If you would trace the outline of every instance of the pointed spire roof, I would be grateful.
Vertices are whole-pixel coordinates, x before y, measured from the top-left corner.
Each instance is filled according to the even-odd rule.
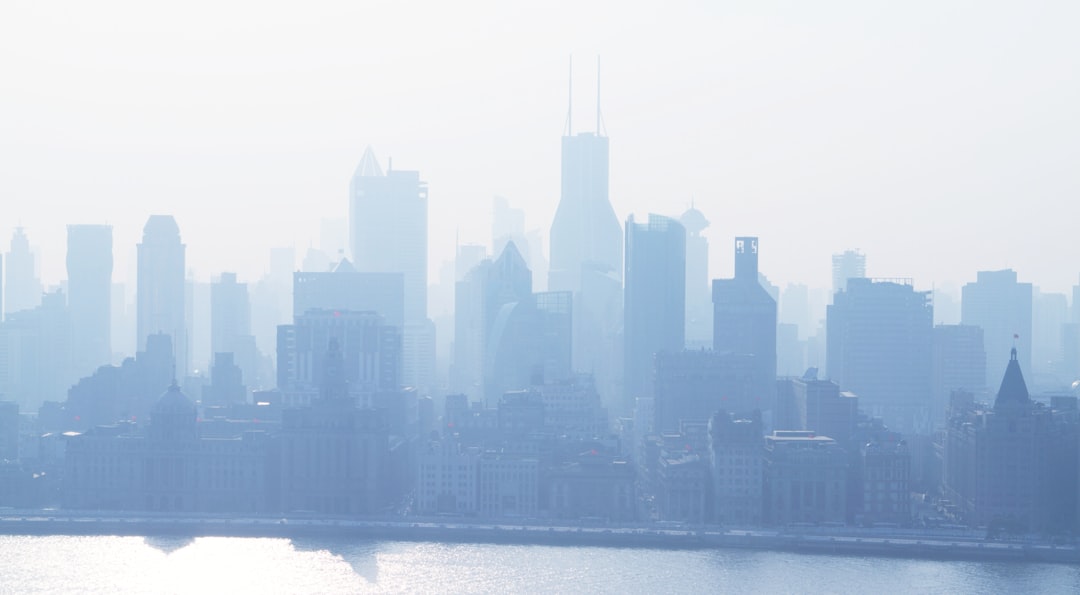
[[[1011,351],[1011,356],[1001,383],[994,405],[996,411],[1006,407],[1013,408],[1020,406],[1027,406],[1030,402],[1028,390],[1019,365],[1015,346]]]
[[[348,258],[343,257],[339,263],[338,262],[331,272],[338,273],[354,273],[357,271]]]
[[[354,173],[354,177],[380,177],[384,175],[383,171],[380,166],[370,145],[368,145],[365,150],[361,159]]]

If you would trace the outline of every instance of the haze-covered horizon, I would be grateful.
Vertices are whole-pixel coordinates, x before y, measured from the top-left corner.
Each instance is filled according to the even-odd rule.
[[[0,241],[5,251],[14,226],[22,225],[37,251],[46,286],[63,280],[66,224],[107,223],[114,227],[115,280],[134,284],[135,247],[149,214],[175,215],[188,251],[188,267],[201,280],[229,270],[253,281],[267,271],[271,247],[295,245],[298,267],[308,246],[318,246],[321,220],[348,218],[348,182],[366,146],[371,144],[383,167],[418,170],[429,188],[429,278],[434,281],[456,242],[490,244],[492,196],[501,195],[526,212],[526,229],[540,229],[545,242],[559,196],[559,142],[567,117],[567,57],[574,55],[573,132],[595,129],[596,55],[601,55],[601,109],[611,145],[611,200],[620,221],[650,212],[677,216],[693,203],[710,219],[710,277],[730,277],[734,235],[760,236],[762,270],[775,285],[830,286],[830,254],[854,247],[866,253],[870,277],[912,277],[923,290],[973,281],[976,271],[1011,268],[1046,291],[1064,292],[1078,281],[1073,231],[1080,177],[1077,173],[1080,43],[1071,30],[1080,8],[1064,1],[1040,7],[922,2],[882,7],[849,1],[825,5],[689,2],[652,10],[629,10],[618,4],[475,5],[467,12],[448,5],[317,3],[302,10],[256,4],[194,4],[168,12],[138,4],[7,5],[0,26]]]

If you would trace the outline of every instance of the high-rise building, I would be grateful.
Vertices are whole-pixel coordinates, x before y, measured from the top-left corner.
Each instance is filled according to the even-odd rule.
[[[549,288],[560,291],[581,291],[583,284],[582,277],[590,272],[612,275],[620,280],[623,257],[622,228],[609,199],[609,138],[598,133],[587,132],[562,137],[561,196],[551,227]]]
[[[757,367],[754,355],[722,353],[711,350],[687,350],[680,352],[658,352],[654,359],[654,407],[653,432],[658,433],[679,431],[681,422],[707,422],[716,411],[723,409],[734,412],[749,412],[763,409],[760,393],[755,392]]]
[[[211,285],[211,350],[214,354],[228,352],[236,353],[236,346],[241,337],[251,336],[251,318],[247,284],[238,282],[236,273],[226,272],[221,274],[219,279]]]
[[[452,373],[453,388],[494,405],[506,391],[525,389],[532,385],[570,378],[572,300],[570,292],[532,293],[532,275],[514,241],[508,241],[496,261],[485,260],[473,268],[456,286],[455,352]]]
[[[624,304],[624,412],[633,410],[634,399],[649,394],[654,355],[660,351],[681,352],[685,344],[686,282],[686,231],[680,223],[671,218],[650,214],[647,223],[636,223],[632,214],[627,220]]]
[[[71,330],[65,295],[60,290],[43,295],[39,305],[29,310],[21,310],[10,314],[0,326],[0,394],[19,403],[24,411],[36,411],[44,401],[62,401],[74,378],[70,371],[71,359]]]
[[[146,351],[147,336],[163,332],[171,337],[176,364],[175,373],[179,379],[188,373],[189,355],[186,316],[185,246],[181,241],[180,231],[174,218],[169,215],[152,215],[144,226],[143,239],[137,247],[138,268],[137,273],[137,329],[138,351]]]
[[[978,271],[976,282],[965,284],[962,290],[961,324],[980,326],[984,332],[984,346],[987,354],[1006,353],[1015,345],[1020,353],[1020,367],[1031,371],[1033,287],[1031,283],[1018,283],[1016,271],[1007,269],[998,271]],[[1005,365],[992,358],[987,363],[985,387],[993,387],[1005,372]]]
[[[704,348],[712,345],[713,313],[708,267],[708,239],[702,234],[710,223],[699,209],[692,207],[681,215],[679,220],[686,231],[686,252],[685,279],[686,283],[685,298],[686,302],[685,333],[687,348]]]
[[[359,272],[400,273],[404,278],[404,319],[406,323],[417,323],[427,319],[427,258],[428,216],[426,183],[421,181],[419,172],[389,169],[384,173],[376,159],[372,149],[368,146],[354,174],[350,187],[350,219],[352,255],[355,268]]]
[[[293,316],[299,316],[311,309],[366,311],[376,312],[385,318],[388,324],[402,329],[405,323],[404,304],[404,277],[403,273],[378,272],[358,272],[347,259],[343,259],[329,272],[297,272],[293,274]]]
[[[827,308],[827,368],[829,377],[839,385],[841,390],[853,392],[859,396],[861,405],[870,415],[883,418],[890,427],[905,433],[930,431],[932,327],[933,315],[927,292],[916,292],[910,279],[877,280],[853,278],[848,280],[847,288],[834,296],[834,303]]]
[[[847,250],[839,254],[834,254],[832,258],[833,290],[833,294],[846,289],[848,279],[855,278],[866,278],[866,255],[856,250]]]
[[[403,274],[404,292],[404,309],[402,379],[404,383],[416,387],[423,394],[430,392],[435,381],[435,326],[427,317],[428,255],[428,231],[427,188],[418,171],[394,170],[391,165],[384,173],[369,146],[356,169],[350,185],[350,222],[352,254],[356,269],[361,272],[398,273]]]
[[[233,359],[226,367],[234,363],[242,371],[243,379],[249,386],[258,387],[271,386],[267,379],[260,379],[258,374],[260,354],[256,346],[255,338],[251,331],[251,306],[247,283],[238,283],[236,273],[221,273],[220,278],[211,284],[210,299],[210,346],[216,368],[221,353],[233,353]]]
[[[752,355],[754,359],[755,378],[753,392],[760,400],[760,408],[764,411],[770,410],[774,399],[776,374],[777,305],[775,300],[759,282],[758,261],[758,239],[754,237],[736,237],[735,242],[735,278],[713,280],[714,323],[713,344],[716,352]],[[766,426],[771,425],[766,417]]]
[[[854,435],[858,416],[858,397],[851,392],[841,392],[839,385],[834,382],[808,377],[787,379],[781,382],[790,383],[794,414],[797,419],[796,427],[782,429],[804,430],[831,437],[842,445],[848,445]]]
[[[295,318],[294,324],[278,326],[278,388],[285,392],[287,405],[309,405],[326,380],[326,354],[332,345],[335,355],[339,353],[343,363],[342,379],[347,385],[350,401],[361,407],[374,407],[382,396],[399,393],[401,386],[402,339],[400,328],[387,324],[383,317],[373,312],[359,312],[312,309]]]
[[[573,358],[575,370],[594,373],[599,392],[608,401],[621,395],[621,339],[618,335],[623,321],[622,314],[623,232],[609,198],[609,140],[602,128],[598,102],[596,131],[573,134],[572,118],[568,112],[566,134],[561,139],[561,182],[559,202],[550,230],[548,290],[573,292],[574,326]]]
[[[35,259],[23,228],[17,226],[12,237],[6,261],[4,292],[5,296],[3,301],[6,314],[33,309],[41,303],[43,290],[40,280],[37,275]]]
[[[1036,287],[1033,291],[1032,310],[1032,371],[1036,374],[1047,374],[1058,370],[1063,359],[1062,344],[1063,339],[1062,326],[1068,322],[1069,314],[1067,294],[1043,292]]]
[[[932,419],[935,428],[943,426],[950,396],[954,391],[961,390],[980,396],[986,392],[986,353],[984,348],[983,331],[981,327],[969,325],[937,325],[933,330],[932,389]]]
[[[68,276],[68,304],[72,334],[72,371],[78,378],[90,374],[98,367],[111,363],[111,299],[113,258],[112,241],[112,227],[105,225],[69,225],[66,263]]]

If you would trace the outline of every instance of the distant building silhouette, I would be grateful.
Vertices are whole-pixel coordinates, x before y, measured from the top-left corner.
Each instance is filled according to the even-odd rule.
[[[757,408],[765,412],[771,411],[776,389],[775,383],[776,377],[777,302],[759,282],[758,259],[758,239],[754,237],[736,237],[735,242],[735,278],[714,280],[712,294],[714,309],[714,321],[713,344],[717,352],[752,356],[754,374],[752,390],[755,401],[754,407],[736,408],[731,406],[731,410],[740,411]]]
[[[260,372],[261,355],[257,348],[255,338],[251,328],[251,303],[248,290],[248,283],[238,283],[235,273],[222,273],[219,279],[210,285],[210,345],[215,364],[219,354],[228,353],[233,354],[232,360],[241,371],[245,382],[255,388],[264,388],[272,386],[270,379],[261,377]]]
[[[20,423],[19,404],[12,401],[0,400],[0,461],[19,461]]]
[[[1020,365],[1023,369],[1032,370],[1031,362],[1033,289],[1031,283],[1018,283],[1016,271],[1007,269],[998,271],[978,271],[976,282],[968,283],[962,289],[961,324],[980,326],[984,332],[984,345],[987,354],[1005,353],[1015,345],[1021,355]],[[987,363],[985,387],[994,387],[1003,374],[1006,367],[991,358]]]
[[[550,228],[548,291],[570,291],[573,295],[574,325],[573,356],[574,369],[594,373],[600,393],[608,400],[621,396],[621,341],[618,335],[622,321],[623,231],[609,198],[609,139],[603,132],[598,116],[596,131],[573,134],[572,121],[569,117],[566,134],[561,141],[561,179],[559,203]]]
[[[1032,373],[1042,375],[1056,375],[1060,368],[1063,360],[1063,327],[1069,320],[1069,309],[1067,294],[1045,292],[1033,286],[1032,307],[1032,336],[1031,345]]]
[[[809,376],[809,377],[783,379],[781,383],[790,384],[791,406],[794,414],[789,416],[794,423],[787,427],[776,426],[779,429],[803,430],[831,437],[843,446],[849,446],[855,433],[858,416],[859,397],[850,392],[841,392],[838,383]]]
[[[185,245],[181,242],[180,231],[173,217],[165,215],[152,215],[144,226],[142,242],[137,246],[138,261],[137,266],[137,349],[144,352],[147,348],[147,336],[163,332],[171,337],[176,365],[176,377],[181,378],[187,375],[190,356],[188,330],[186,316]]]
[[[278,388],[284,393],[286,406],[306,406],[312,403],[326,379],[325,361],[328,347],[333,341],[343,358],[343,378],[348,383],[349,399],[360,408],[374,407],[383,399],[399,394],[401,387],[401,366],[402,354],[401,333],[398,328],[387,324],[384,318],[373,312],[360,312],[312,309],[295,318],[294,324],[278,326]]]
[[[889,426],[905,433],[917,432],[926,434],[930,431],[932,340],[932,309],[927,292],[915,292],[910,280],[875,280],[848,279],[847,289],[836,294],[832,305],[827,308],[827,355],[828,375],[843,390],[858,394],[862,408],[872,416],[883,418]]]
[[[384,317],[388,324],[402,329],[405,321],[404,310],[404,273],[378,272],[358,272],[348,259],[342,259],[330,272],[297,272],[293,274],[293,316],[300,316],[312,309],[362,311],[373,311]]]
[[[964,325],[938,325],[933,328],[933,354],[931,371],[932,387],[932,419],[935,428],[944,427],[950,395],[957,390],[965,390],[974,394],[984,395],[986,391],[986,353],[983,343],[983,330],[980,326]]]
[[[708,269],[708,240],[703,234],[709,223],[702,212],[693,206],[680,216],[679,220],[686,232],[685,298],[686,302],[685,315],[685,336],[687,348],[699,348],[712,346],[713,312],[711,293],[711,285]]]
[[[853,250],[847,250],[839,254],[832,255],[832,290],[833,294],[846,289],[848,280],[852,278],[866,278],[866,257],[863,253]]]
[[[38,305],[28,310],[22,310],[9,314],[0,327],[0,393],[17,402],[24,411],[36,412],[45,401],[62,401],[67,390],[75,378],[71,371],[71,324],[64,293],[58,290],[43,295]]]
[[[391,166],[384,172],[377,161],[372,148],[368,147],[354,173],[350,186],[350,222],[352,255],[357,272],[402,273],[404,286],[403,381],[426,393],[435,382],[435,328],[427,314],[428,256],[428,196],[426,183],[421,181],[419,171],[394,170]]]
[[[747,411],[760,410],[762,401],[757,382],[759,369],[755,356],[707,350],[686,351],[678,352],[658,352],[654,359],[654,433],[677,432],[682,422],[689,421],[707,422],[715,412],[721,409],[732,411]]]
[[[109,364],[111,360],[111,300],[113,257],[112,228],[106,225],[68,225],[67,232],[68,309],[71,318],[73,373],[80,377],[92,373],[97,367]]]
[[[686,280],[686,233],[681,224],[671,218],[650,214],[647,223],[636,223],[632,214],[626,221],[626,250],[624,304],[624,411],[632,411],[635,398],[650,394],[654,355],[659,352],[681,352],[685,344]]]
[[[98,425],[110,425],[120,421],[145,422],[149,417],[157,390],[173,381],[175,364],[170,336],[163,334],[156,334],[148,337],[146,350],[124,360],[120,366],[100,366],[92,375],[84,377],[68,390],[59,429],[65,431],[83,431]]]
[[[22,227],[16,227],[11,240],[6,262],[3,305],[5,314],[9,314],[37,307],[41,303],[43,288],[36,272],[35,258],[32,252],[26,235]]]

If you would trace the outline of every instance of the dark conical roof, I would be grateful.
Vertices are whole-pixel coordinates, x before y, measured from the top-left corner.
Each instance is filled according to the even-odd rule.
[[[994,405],[995,410],[1008,406],[1027,406],[1030,402],[1030,397],[1018,361],[1017,352],[1014,347],[1011,351],[1011,357],[1003,377]]]

